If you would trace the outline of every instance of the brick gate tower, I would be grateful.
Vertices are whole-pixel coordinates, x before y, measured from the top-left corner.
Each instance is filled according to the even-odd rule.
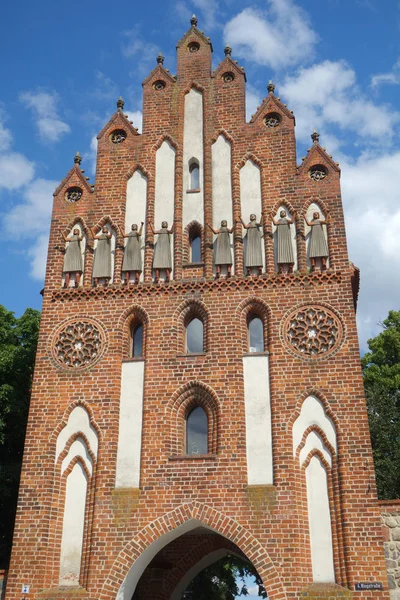
[[[21,600],[21,585],[29,586],[25,599],[84,598],[91,600],[179,600],[191,580],[202,569],[228,552],[247,557],[259,573],[271,600],[310,598],[389,599],[355,320],[357,274],[348,257],[340,189],[340,168],[320,145],[317,131],[305,160],[297,167],[293,114],[274,94],[274,84],[248,124],[245,119],[245,74],[226,47],[224,60],[212,71],[212,45],[192,17],[190,29],[177,44],[177,76],[171,76],[160,53],[156,66],[143,83],[143,133],[138,133],[123,111],[124,101],[99,134],[95,186],[83,174],[80,155],[55,192],[41,326],[6,600]]]

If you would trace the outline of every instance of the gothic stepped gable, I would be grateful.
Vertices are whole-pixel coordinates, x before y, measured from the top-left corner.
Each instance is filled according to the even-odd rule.
[[[348,259],[338,166],[320,145],[318,132],[313,133],[310,151],[299,167],[296,157],[295,118],[268,83],[268,95],[249,122],[245,120],[245,74],[228,45],[218,67],[212,72],[212,44],[192,16],[190,28],[177,45],[177,74],[172,76],[159,53],[155,67],[143,83],[143,129],[140,134],[125,113],[121,97],[115,113],[99,134],[95,186],[89,185],[82,172],[80,155],[55,193],[44,292],[43,311],[6,600],[21,600],[21,584],[30,585],[28,599],[149,600],[179,600],[195,574],[228,553],[248,558],[261,577],[270,600],[337,598],[388,599],[389,594],[360,362],[354,309],[358,291],[358,271]],[[398,522],[389,514],[383,522],[395,536]],[[396,572],[392,567],[390,585],[396,593]]]

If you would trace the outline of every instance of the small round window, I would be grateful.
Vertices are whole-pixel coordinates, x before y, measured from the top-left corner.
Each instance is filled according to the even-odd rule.
[[[328,169],[323,165],[313,165],[309,170],[309,177],[314,181],[318,182],[323,180],[327,177],[328,173]]]
[[[233,72],[227,72],[222,75],[222,78],[225,83],[231,83],[235,78],[235,76]]]
[[[111,133],[110,138],[111,142],[115,144],[119,144],[124,142],[125,141],[127,136],[126,132],[122,129],[117,129]]]
[[[200,44],[197,42],[192,42],[188,44],[188,50],[190,53],[194,53],[198,52],[200,48]]]
[[[271,129],[275,128],[279,126],[281,122],[281,116],[277,113],[270,113],[266,115],[264,120],[265,124],[266,127]]]
[[[166,85],[165,81],[161,80],[156,80],[158,81],[154,82],[153,86],[155,90],[159,91],[163,90],[166,86]]]
[[[80,187],[74,186],[76,187],[71,187],[67,189],[65,196],[65,199],[70,202],[76,202],[80,200],[82,196],[83,191]]]

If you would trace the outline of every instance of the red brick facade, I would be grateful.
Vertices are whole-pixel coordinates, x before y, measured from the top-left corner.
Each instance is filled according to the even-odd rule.
[[[221,548],[246,555],[260,573],[271,600],[338,597],[389,598],[358,345],[352,283],[355,271],[348,258],[338,168],[316,140],[299,168],[296,163],[294,116],[271,91],[249,123],[245,123],[245,74],[228,54],[211,74],[211,43],[194,25],[178,44],[178,69],[176,79],[159,63],[143,84],[143,132],[139,135],[119,109],[99,135],[95,187],[87,185],[78,160],[55,192],[41,326],[6,600],[21,598],[21,584],[30,584],[28,599],[83,596],[91,600],[114,600],[134,562],[144,556],[150,545],[191,520],[213,531],[209,536],[187,530],[162,550],[163,566],[148,567],[135,590],[135,598],[168,599],[183,575],[208,553]],[[204,112],[204,224],[212,221],[212,145],[222,133],[232,146],[231,184],[234,220],[240,217],[240,169],[250,160],[259,167],[265,228],[265,274],[244,277],[242,226],[237,222],[234,233],[234,277],[214,279],[212,233],[205,225],[202,230],[202,264],[188,265],[188,223],[182,222],[184,97],[193,87],[202,93]],[[147,177],[146,223],[154,224],[156,150],[166,138],[176,154],[173,254],[174,265],[172,282],[153,283],[152,272],[154,236],[146,226],[143,283],[122,285],[123,240],[118,230],[124,229],[127,181],[137,169]],[[326,468],[332,529],[335,584],[313,583],[305,469],[293,452],[292,430],[307,395],[316,396],[336,430],[337,448]],[[84,406],[99,449],[91,454],[85,512],[85,525],[79,587],[58,585],[66,480],[75,462],[63,474],[61,464],[75,438],[69,441],[57,459],[56,442],[75,406]],[[269,357],[272,428],[273,485],[249,486],[247,472],[243,356],[248,353],[248,316],[256,314],[264,321],[265,352]],[[129,360],[131,322],[144,326],[144,387],[139,488],[115,488],[122,363]],[[286,322],[297,308],[311,308],[332,314],[340,329],[332,353],[303,358],[289,345]],[[96,359],[77,369],[63,365],[56,356],[57,332],[64,322],[94,322],[101,335]],[[282,205],[296,212],[298,270],[292,274],[276,275],[269,213]],[[307,268],[304,216],[311,202],[317,202],[328,219],[329,269],[310,273]],[[62,288],[63,239],[79,221],[87,238],[83,287]],[[106,221],[117,233],[112,285],[92,285],[93,240],[91,227],[97,232]],[[185,455],[185,420],[190,406],[203,405],[208,417],[208,455]],[[190,314],[200,315],[205,327],[203,354],[185,354],[185,327]],[[383,582],[383,591],[354,591],[357,582]],[[318,182],[309,177],[311,166],[323,165],[328,175]],[[77,202],[66,201],[67,189],[78,186],[83,194]],[[280,126],[266,128],[265,115],[277,112]],[[123,129],[127,139],[114,145],[109,135]],[[317,428],[318,436],[329,446],[325,433]]]

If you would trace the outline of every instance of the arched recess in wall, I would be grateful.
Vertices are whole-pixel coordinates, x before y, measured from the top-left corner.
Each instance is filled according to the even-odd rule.
[[[94,252],[92,276],[92,283],[95,284],[97,279],[98,285],[108,285],[114,283],[115,275],[115,255],[118,230],[117,226],[109,216],[105,216],[98,222],[92,230],[96,236],[93,243]],[[109,242],[109,247],[107,251],[110,257],[108,266],[104,257],[105,252],[103,247],[101,254],[102,256],[100,260],[99,245],[99,243],[103,243],[103,240],[96,239],[98,235],[111,235]],[[103,229],[107,230],[103,233]]]
[[[271,409],[268,340],[269,308],[262,299],[251,297],[241,302],[236,311],[241,328],[243,355],[242,359],[245,406],[247,473],[249,486],[272,485],[273,480],[272,426],[271,415]]]
[[[203,262],[203,247],[204,229],[198,221],[193,221],[187,225],[184,230],[183,249],[183,258],[184,264],[194,264]]]
[[[247,155],[236,168],[239,168],[240,182],[240,195],[241,215],[245,223],[250,223],[250,214],[255,214],[257,223],[261,222],[262,204],[261,162],[255,157],[251,155]],[[242,228],[243,244],[243,263],[246,271],[248,270],[246,265],[252,262],[247,254],[248,238],[248,230]],[[265,245],[263,239],[261,239],[262,267],[262,271],[265,271]],[[254,274],[258,274],[258,268],[250,265],[250,272]],[[263,232],[261,228],[260,233],[260,237]]]
[[[303,207],[302,218],[306,217],[309,222],[311,222],[315,213],[319,214],[318,220],[325,221],[329,218],[327,209],[321,201],[313,199]],[[304,219],[304,230],[306,249],[306,258],[307,266],[311,271],[313,267],[313,256],[315,253],[315,242],[316,236]],[[319,250],[320,250],[319,254],[326,253],[325,268],[330,268],[331,264],[330,248],[328,228],[327,224],[322,224],[322,231],[323,235],[321,239],[317,244]],[[316,269],[323,270],[322,258],[315,258]],[[312,243],[312,235],[314,239],[314,243]],[[325,244],[325,251],[322,249]]]
[[[146,226],[147,193],[148,181],[148,174],[143,167],[136,166],[133,172],[129,174],[127,181],[126,201],[125,220],[125,233],[130,233],[132,224],[137,224],[139,230],[142,222],[144,223],[140,242],[141,246],[142,264],[142,272],[139,279],[143,280],[143,273],[145,246]],[[135,274],[131,273],[130,278],[133,282]],[[127,243],[125,239],[125,245]]]
[[[86,583],[87,569],[85,548],[90,545],[92,518],[92,512],[94,504],[95,484],[99,442],[99,430],[88,409],[83,403],[75,403],[68,408],[68,415],[59,428],[56,440],[55,465],[56,481],[58,481],[59,496],[58,511],[55,530],[60,533],[56,538],[61,540],[59,547],[59,562],[60,566],[57,584],[63,586],[78,586],[85,587]]]
[[[161,225],[164,221],[168,223],[168,229],[171,229],[174,223],[175,180],[176,148],[170,139],[164,138],[161,144],[156,151],[155,199],[154,210],[154,222],[153,226],[156,231],[161,230]],[[169,240],[172,265],[172,271],[173,273],[174,255],[174,241],[175,237],[173,233],[168,238]],[[166,278],[166,273],[162,268],[160,276],[161,279]],[[157,244],[159,240],[156,235],[155,242]]]
[[[190,300],[188,299],[181,303],[177,308],[174,314],[174,321],[176,325],[176,333],[177,337],[176,341],[178,354],[188,354],[187,341],[187,328],[194,318],[200,320],[203,325],[203,333],[202,348],[201,352],[206,353],[209,348],[210,314],[204,303],[197,300]]]
[[[121,315],[118,324],[118,328],[122,333],[122,352],[123,358],[121,366],[121,382],[119,412],[119,421],[117,459],[115,484],[115,488],[138,488],[140,483],[141,447],[143,411],[144,383],[146,360],[146,350],[148,335],[148,315],[140,306],[132,306]]]
[[[183,148],[182,166],[183,172],[183,193],[182,222],[183,230],[190,223],[195,221],[204,227],[204,154],[203,131],[203,92],[201,86],[193,86],[185,92],[184,99]]]
[[[83,287],[85,268],[86,249],[89,232],[88,228],[83,218],[79,217],[75,217],[62,232],[63,238],[65,245],[65,253],[63,256],[62,281],[62,286],[69,287]],[[70,239],[72,235],[74,235],[75,230],[78,230],[78,236],[83,239],[78,240],[78,243],[74,242],[80,250],[80,265],[79,262],[79,257],[76,252],[77,248],[71,248],[72,252],[69,251],[70,242],[64,240],[65,238]],[[79,272],[76,268],[68,270],[75,265],[77,267],[81,266],[81,271]],[[69,277],[66,278],[67,269],[69,273]],[[78,276],[79,283],[76,281]]]
[[[166,412],[169,423],[169,434],[167,442],[167,451],[170,457],[187,455],[194,453],[188,452],[187,445],[187,420],[192,411],[198,407],[202,408],[206,415],[207,419],[207,454],[216,455],[218,451],[218,421],[220,412],[219,401],[216,394],[212,388],[199,381],[191,381],[183,386],[174,393],[166,408]]]
[[[285,203],[276,204],[273,210],[275,222],[286,220],[295,222],[285,225],[282,224],[286,229],[282,232],[283,236],[277,231],[278,227],[272,222],[273,243],[275,272],[292,272],[298,270],[297,232],[297,228],[296,219],[293,218],[294,210],[292,206],[284,202]],[[290,246],[288,249],[286,246],[287,241],[290,241]],[[283,210],[287,214],[282,214]],[[278,239],[278,234],[281,237]],[[291,247],[291,256],[290,254]]]
[[[235,520],[209,506],[198,503],[186,503],[152,522],[139,532],[135,539],[126,544],[115,561],[108,576],[105,580],[99,600],[108,600],[113,597],[119,600],[131,600],[139,580],[147,566],[159,551],[169,543],[182,535],[195,529],[200,526],[208,528],[226,538],[238,546],[257,570],[268,591],[270,600],[287,600],[286,591],[275,567],[264,546],[247,530]],[[146,540],[146,546],[143,550],[143,540]]]
[[[335,569],[335,557],[340,558],[342,544],[340,543],[341,531],[339,499],[335,494],[334,490],[338,488],[337,455],[338,451],[336,426],[321,399],[314,393],[309,393],[302,402],[300,410],[292,425],[293,455],[299,469],[300,485],[304,492],[304,500],[307,504],[308,528],[313,581],[317,583],[339,583],[344,584],[342,573]]]

